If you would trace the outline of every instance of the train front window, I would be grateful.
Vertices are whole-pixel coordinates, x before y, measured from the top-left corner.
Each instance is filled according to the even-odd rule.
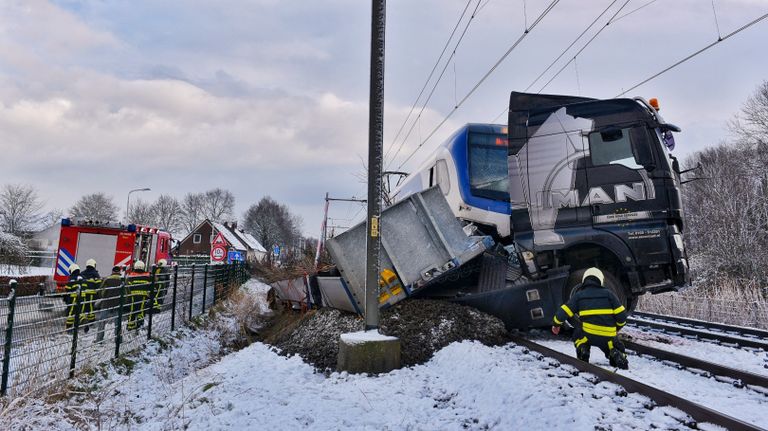
[[[508,145],[507,136],[503,134],[469,133],[469,176],[471,193],[476,196],[505,201],[509,201],[508,180],[508,170],[507,159]]]

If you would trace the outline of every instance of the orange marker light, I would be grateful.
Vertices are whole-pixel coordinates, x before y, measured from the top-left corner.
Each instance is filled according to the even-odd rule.
[[[657,111],[660,111],[659,103],[657,98],[652,98],[649,100],[649,104]]]

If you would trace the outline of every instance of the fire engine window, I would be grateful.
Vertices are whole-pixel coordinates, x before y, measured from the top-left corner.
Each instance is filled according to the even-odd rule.
[[[641,167],[638,163],[632,149],[632,141],[630,136],[631,128],[611,128],[602,131],[590,133],[589,137],[590,155],[593,166],[610,165],[622,165],[632,169],[640,169]]]
[[[193,243],[195,244],[197,244],[201,243],[202,239],[202,235],[200,234],[194,234],[193,237]]]

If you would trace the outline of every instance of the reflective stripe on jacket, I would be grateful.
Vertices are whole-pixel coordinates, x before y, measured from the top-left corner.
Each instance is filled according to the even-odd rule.
[[[586,334],[609,337],[616,336],[617,332],[626,322],[627,315],[625,307],[621,304],[614,293],[610,290],[588,280],[570,299],[567,303],[562,305],[555,314],[553,321],[554,325],[560,325],[568,318],[578,315],[582,323],[582,329]]]

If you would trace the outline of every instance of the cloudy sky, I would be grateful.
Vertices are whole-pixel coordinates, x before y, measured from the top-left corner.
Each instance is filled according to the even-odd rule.
[[[237,215],[266,194],[288,205],[304,219],[304,232],[318,236],[324,192],[340,197],[363,196],[366,187],[357,179],[367,152],[367,122],[370,9],[369,0],[177,0],[155,1],[91,0],[3,0],[0,11],[0,183],[29,183],[38,189],[48,208],[66,209],[84,193],[107,192],[123,207],[128,189],[151,187],[142,197],[150,200],[165,192],[176,196],[220,186],[234,191],[237,199]],[[481,86],[402,169],[412,168],[449,134],[466,122],[491,122],[503,111],[511,90],[523,91],[609,4],[613,6],[574,48],[530,89],[537,92],[616,11],[616,18],[543,92],[610,98],[719,38],[726,35],[768,11],[767,0],[597,0],[561,0]],[[683,127],[676,152],[685,155],[728,138],[726,122],[768,74],[767,19],[630,93],[660,99],[664,118]],[[395,168],[425,138],[544,10],[549,0],[471,0],[459,33],[480,1],[476,13],[423,114],[390,168]],[[385,151],[389,148],[468,0],[390,0],[387,6]],[[354,204],[336,204],[331,213],[339,225],[360,212]]]

